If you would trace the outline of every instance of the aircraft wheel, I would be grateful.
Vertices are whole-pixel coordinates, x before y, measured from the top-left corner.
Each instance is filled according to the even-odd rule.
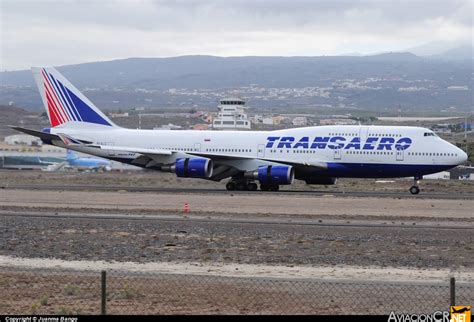
[[[248,183],[247,186],[247,190],[252,191],[256,191],[258,188],[257,184],[252,182],[250,183]]]
[[[245,182],[239,182],[238,184],[237,182],[236,189],[240,191],[244,191],[247,190],[247,186]]]
[[[268,184],[263,183],[261,184],[260,185],[260,189],[263,191],[269,191],[269,187],[270,188]]]
[[[409,190],[411,194],[415,195],[418,194],[419,194],[420,190],[418,186],[412,186]]]
[[[278,191],[279,189],[279,185],[277,184],[272,184],[269,189],[271,191]]]
[[[226,184],[226,188],[228,191],[232,191],[236,189],[236,186],[234,182],[231,181]]]

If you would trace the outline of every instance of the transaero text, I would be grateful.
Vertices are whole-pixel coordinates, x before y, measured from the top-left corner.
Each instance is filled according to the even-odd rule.
[[[357,150],[405,150],[409,148],[412,143],[412,139],[407,137],[398,138],[397,140],[392,137],[368,137],[363,141],[358,137],[347,138],[342,136],[326,136],[316,137],[313,139],[307,136],[299,138],[288,136],[280,137],[272,136],[267,138],[266,148],[289,149],[343,149],[348,150],[352,149]]]

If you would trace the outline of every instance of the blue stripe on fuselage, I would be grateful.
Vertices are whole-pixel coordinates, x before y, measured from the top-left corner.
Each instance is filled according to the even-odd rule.
[[[455,167],[455,165],[423,165],[381,164],[359,163],[328,163],[328,170],[317,170],[312,173],[322,177],[343,177],[366,178],[386,178],[405,177],[420,176],[443,171]]]

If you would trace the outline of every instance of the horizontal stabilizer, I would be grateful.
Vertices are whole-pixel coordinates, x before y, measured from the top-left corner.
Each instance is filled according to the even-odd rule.
[[[57,135],[44,132],[30,129],[23,128],[15,126],[9,126],[13,129],[33,136],[38,137],[43,140],[61,140],[61,138]]]

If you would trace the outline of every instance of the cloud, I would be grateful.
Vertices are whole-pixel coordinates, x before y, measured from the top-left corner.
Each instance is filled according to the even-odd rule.
[[[192,54],[208,54],[228,56],[251,55],[331,55],[357,51],[365,54],[374,52],[400,50],[425,43],[446,40],[472,41],[472,2],[468,0],[425,1],[337,0],[315,1],[305,0],[283,1],[244,0],[240,1],[181,1],[110,0],[100,1],[82,0],[44,1],[24,0],[2,0],[1,69],[16,69],[27,68],[31,65],[59,65],[136,56],[147,57],[161,57]]]

